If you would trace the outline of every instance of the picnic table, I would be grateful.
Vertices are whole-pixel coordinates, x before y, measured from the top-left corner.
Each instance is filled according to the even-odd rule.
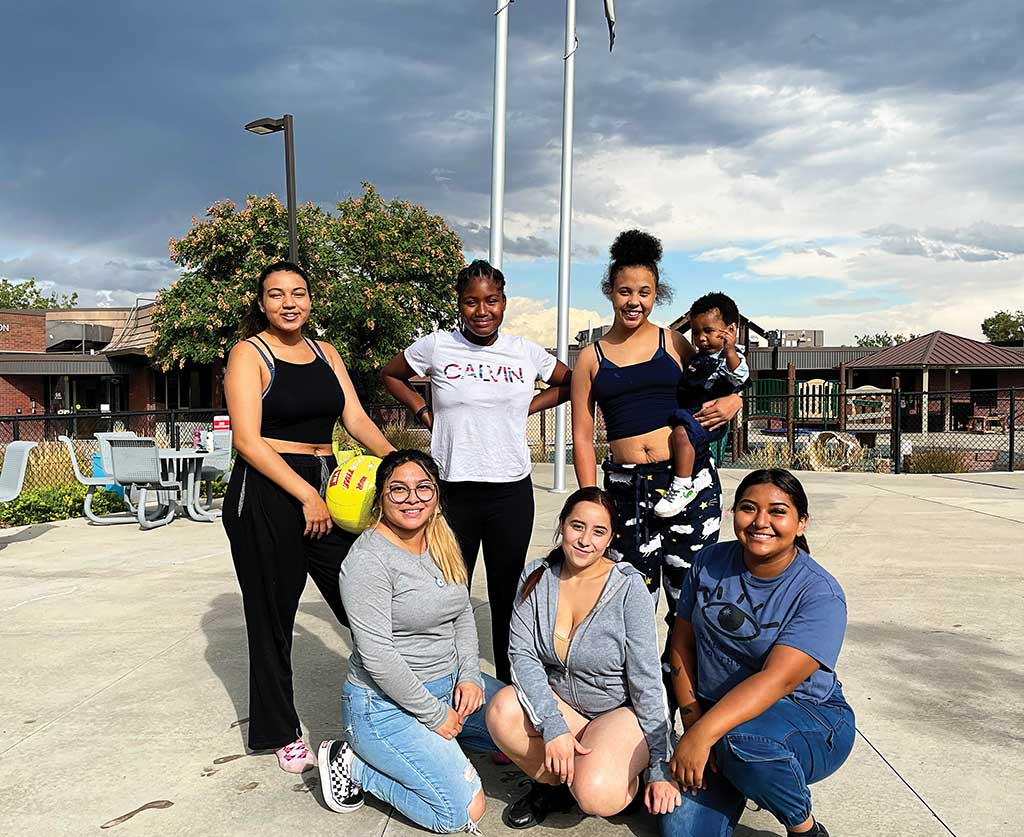
[[[202,462],[209,452],[204,449],[185,448],[181,449],[167,448],[158,448],[157,452],[166,477],[174,480],[181,485],[180,501],[177,501],[177,513],[183,511],[190,519],[201,522],[215,521],[220,513],[208,512],[201,507],[201,482]]]

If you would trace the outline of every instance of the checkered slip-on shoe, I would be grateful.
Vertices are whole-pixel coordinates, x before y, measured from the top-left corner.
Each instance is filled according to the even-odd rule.
[[[319,745],[317,758],[322,794],[325,802],[331,810],[341,813],[354,812],[364,805],[364,793],[352,778],[351,771],[352,759],[354,754],[349,742],[334,740],[325,740]]]

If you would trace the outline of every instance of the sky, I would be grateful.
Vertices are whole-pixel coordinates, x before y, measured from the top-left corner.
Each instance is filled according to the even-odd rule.
[[[1024,7],[1016,0],[901,0],[730,2],[726,0],[618,0],[615,49],[609,54],[601,0],[578,0],[571,328],[610,321],[610,307],[598,288],[613,238],[623,228],[647,229],[664,240],[663,275],[675,288],[674,302],[655,309],[655,319],[668,323],[704,292],[723,289],[753,321],[767,328],[823,329],[828,344],[851,343],[857,333],[949,331],[981,339],[980,322],[994,311],[1024,309]],[[290,112],[295,118],[298,199],[331,209],[368,179],[386,196],[412,200],[443,216],[462,235],[467,258],[487,256],[495,4],[490,0],[336,0],[74,3],[4,3],[5,48],[0,53],[5,123],[0,136],[0,277],[36,280],[59,293],[79,292],[79,305],[129,305],[176,280],[167,245],[218,199],[284,192],[282,138],[244,133],[247,120]],[[564,4],[547,0],[517,0],[510,9],[505,268],[509,301],[506,329],[554,345],[561,140]]]

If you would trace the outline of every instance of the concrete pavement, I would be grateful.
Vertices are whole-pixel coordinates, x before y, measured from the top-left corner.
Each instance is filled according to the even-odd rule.
[[[273,755],[246,755],[244,745],[247,683],[245,632],[238,592],[222,527],[182,520],[148,533],[133,526],[93,527],[78,520],[0,532],[0,646],[5,674],[0,689],[0,833],[158,835],[249,835],[284,828],[305,834],[388,835],[423,833],[378,801],[347,817],[323,807],[314,772],[295,778],[278,771]],[[862,733],[848,762],[837,774],[814,788],[815,810],[834,835],[949,835],[926,804],[960,837],[1024,833],[1018,810],[1024,766],[1024,475],[984,474],[952,476],[800,473],[811,501],[811,551],[844,584],[851,620],[838,670]],[[300,607],[294,650],[297,702],[311,744],[340,733],[337,697],[349,649],[348,638],[310,584]],[[576,833],[654,835],[653,820],[639,813],[602,821],[571,814],[553,817],[531,833],[539,837],[579,826]],[[490,802],[481,828],[485,834],[509,833],[500,822],[501,808],[522,791],[518,771],[476,758]],[[532,555],[548,550],[562,496],[550,495],[551,465],[536,470],[538,508]],[[769,815],[747,811],[737,835],[763,837],[785,833]],[[482,572],[473,588],[486,669],[491,641]],[[727,501],[743,473],[722,471]]]

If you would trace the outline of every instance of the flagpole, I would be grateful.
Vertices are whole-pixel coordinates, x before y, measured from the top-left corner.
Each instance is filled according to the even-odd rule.
[[[566,0],[566,14],[563,107],[558,277],[557,318],[557,358],[564,363],[568,364],[569,300],[571,253],[572,182],[574,103],[574,67],[577,44],[576,33],[576,0]],[[562,404],[556,408],[555,427],[555,452],[553,492],[564,493],[567,448],[566,405]]]
[[[494,81],[492,131],[492,174],[489,239],[489,263],[501,270],[503,258],[503,232],[505,176],[506,106],[507,72],[507,51],[509,6],[513,0],[497,0]]]

